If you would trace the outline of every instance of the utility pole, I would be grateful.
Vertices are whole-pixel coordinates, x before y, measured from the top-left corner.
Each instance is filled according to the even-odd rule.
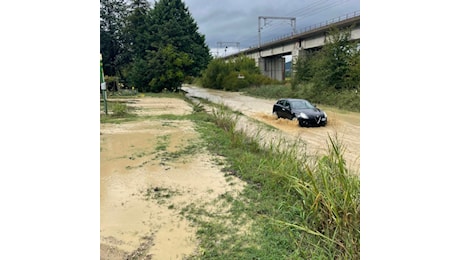
[[[238,48],[238,52],[240,52],[240,42],[217,42],[217,56],[218,58],[219,54],[218,52],[221,47],[222,49],[224,45],[225,47],[224,52],[224,56],[226,56],[226,52],[229,45],[233,45],[237,47]]]
[[[296,18],[294,17],[282,17],[264,16],[259,16],[258,19],[258,29],[259,47],[258,45],[259,49],[261,45],[261,30],[266,24],[267,19],[273,19],[290,20],[291,22],[291,27],[293,28],[293,32],[295,35],[296,31]],[[263,26],[261,24],[261,20],[263,20],[264,21]]]
[[[103,67],[102,58],[102,54],[100,54],[100,88],[102,91],[103,98],[104,102],[104,110],[106,115],[108,114],[107,107],[107,98],[106,85],[104,77]]]

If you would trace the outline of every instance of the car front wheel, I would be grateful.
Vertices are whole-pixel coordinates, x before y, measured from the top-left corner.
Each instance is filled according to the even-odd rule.
[[[306,127],[307,125],[306,121],[302,120],[298,120],[300,128],[301,127]]]

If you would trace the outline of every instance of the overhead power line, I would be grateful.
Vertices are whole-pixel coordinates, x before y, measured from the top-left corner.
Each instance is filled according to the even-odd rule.
[[[305,17],[306,18],[316,15],[327,10],[344,4],[350,0],[318,0],[311,3],[299,9],[289,12],[285,13],[285,15],[291,17],[296,17],[296,25],[302,24],[301,20],[305,21]],[[286,28],[282,26],[285,25],[287,21],[280,21],[270,20],[265,23],[263,28],[265,33],[264,34],[270,33],[271,35],[279,33],[286,30]],[[251,37],[251,39],[244,39],[243,42],[248,41],[252,41],[250,40],[255,38]],[[259,46],[261,40],[259,38]]]
[[[264,16],[259,16],[258,20],[259,26],[258,30],[259,38],[259,48],[261,44],[261,30],[263,27],[261,24],[261,20],[265,21],[264,22],[264,26],[266,24],[266,20],[269,19],[288,20],[292,21],[291,22],[291,26],[293,29],[293,33],[297,32],[296,31],[296,18],[294,17],[282,17]]]

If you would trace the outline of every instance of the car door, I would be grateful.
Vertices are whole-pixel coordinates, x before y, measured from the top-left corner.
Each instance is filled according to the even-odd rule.
[[[280,109],[279,116],[283,118],[286,118],[291,119],[290,110],[290,105],[288,101],[286,100],[282,100],[282,102],[280,102]]]
[[[273,109],[273,113],[274,113],[279,117],[281,117],[281,113],[282,105],[283,100],[278,100],[274,105]]]
[[[285,118],[292,119],[296,116],[292,113],[292,105],[287,99],[286,101],[283,112],[284,112],[285,116]]]

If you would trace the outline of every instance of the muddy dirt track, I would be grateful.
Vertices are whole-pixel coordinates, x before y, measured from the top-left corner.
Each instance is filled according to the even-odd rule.
[[[176,120],[157,119],[119,123],[103,123],[100,128],[100,259],[114,260],[121,259],[182,259],[198,253],[198,242],[196,236],[196,227],[180,212],[188,207],[202,208],[219,216],[226,214],[227,207],[222,206],[218,197],[223,194],[232,194],[236,197],[242,190],[245,184],[237,178],[225,174],[222,169],[222,159],[211,155],[200,148],[200,140],[192,122],[185,120]],[[167,114],[182,115],[191,113],[192,109],[188,103],[182,100],[173,98],[147,98],[123,99],[130,106],[135,108],[135,113],[146,116]]]
[[[286,138],[294,141],[297,139],[303,140],[307,146],[308,153],[313,154],[323,154],[327,152],[328,142],[328,135],[333,136],[337,136],[344,149],[344,157],[349,167],[355,174],[359,175],[360,161],[360,117],[359,113],[339,111],[332,108],[324,108],[320,106],[328,115],[328,125],[325,127],[311,127],[307,128],[298,126],[297,122],[283,119],[278,119],[271,113],[273,105],[277,100],[271,100],[251,97],[235,92],[227,92],[201,88],[189,85],[185,85],[181,88],[191,96],[209,100],[215,103],[221,103],[233,109],[242,113],[246,116],[257,120],[274,127],[282,132],[277,136],[272,136],[271,139],[276,138]]]
[[[199,242],[196,236],[197,227],[180,212],[192,205],[220,216],[227,214],[228,208],[223,206],[219,198],[225,193],[237,196],[243,190],[245,183],[235,177],[229,176],[223,171],[224,166],[223,159],[212,155],[201,149],[199,134],[195,131],[193,122],[185,120],[156,119],[120,123],[102,123],[100,129],[100,259],[182,259],[199,254]],[[339,113],[325,109],[329,117],[329,123],[326,127],[312,128],[301,128],[293,121],[277,119],[270,113],[274,100],[267,100],[248,97],[238,93],[230,93],[212,90],[206,90],[191,86],[183,86],[189,95],[224,104],[247,115],[239,120],[239,127],[249,132],[256,132],[260,134],[261,142],[284,138],[294,141],[299,138],[307,142],[309,153],[323,153],[327,144],[327,133],[337,134],[343,141],[347,148],[345,158],[352,162],[354,168],[359,169],[359,113]],[[138,115],[152,116],[165,114],[182,115],[192,113],[192,106],[180,99],[143,97],[126,100]],[[260,122],[273,126],[275,130],[259,132]],[[200,149],[194,152],[189,151],[194,149]]]

